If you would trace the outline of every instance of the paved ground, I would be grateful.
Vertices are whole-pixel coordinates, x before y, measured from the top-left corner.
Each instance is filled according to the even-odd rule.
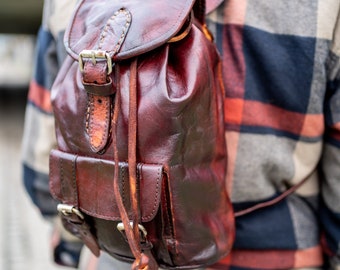
[[[5,91],[0,88],[0,195],[0,270],[53,270],[68,269],[61,267],[57,267],[51,263],[48,237],[50,233],[50,229],[48,225],[39,215],[37,211],[33,206],[23,188],[21,181],[20,152],[24,116],[26,92],[15,90]]]

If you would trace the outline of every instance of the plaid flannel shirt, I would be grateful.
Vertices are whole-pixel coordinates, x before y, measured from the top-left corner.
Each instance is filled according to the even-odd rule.
[[[53,111],[50,100],[50,91],[55,78],[66,54],[63,44],[63,32],[65,29],[76,2],[76,0],[45,0],[42,24],[38,33],[37,40],[35,62],[33,73],[33,77],[30,84],[26,109],[24,130],[22,148],[22,156],[23,178],[25,188],[35,204],[41,212],[43,216],[48,217],[56,215],[56,203],[52,198],[49,191],[48,179],[49,163],[49,151],[56,146]]]
[[[322,263],[323,251],[329,256],[340,255],[340,72],[340,1],[334,0],[283,1],[279,0],[227,0],[208,17],[210,26],[223,59],[226,94],[225,101],[225,126],[229,158],[227,183],[232,191],[232,201],[236,210],[243,209],[275,197],[290,186],[298,183],[308,176],[308,181],[296,192],[277,204],[240,217],[236,219],[236,238],[233,254],[222,262],[224,270],[228,264],[248,269],[285,269],[303,267],[320,267]],[[322,248],[320,242],[325,244]]]
[[[229,154],[227,185],[231,192],[232,200],[236,211],[274,198],[291,186],[308,177],[308,181],[294,193],[276,205],[255,211],[236,219],[236,238],[233,253],[210,269],[279,269],[321,267],[326,261],[323,257],[330,258],[334,270],[340,255],[340,20],[340,0],[227,0],[217,9],[208,15],[208,25],[214,36],[223,61],[225,88],[225,128]],[[28,98],[23,149],[24,180],[28,191],[43,214],[51,215],[55,213],[54,203],[48,195],[48,153],[55,143],[52,110],[50,102],[50,89],[64,55],[59,36],[66,20],[59,20],[57,12],[51,13],[56,15],[45,18],[45,25],[39,33],[36,67]],[[64,16],[73,5],[63,6],[71,0],[57,0],[54,6],[49,5],[50,11],[60,10]]]

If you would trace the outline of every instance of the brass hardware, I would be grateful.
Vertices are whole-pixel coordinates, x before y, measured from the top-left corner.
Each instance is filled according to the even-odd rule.
[[[94,66],[96,64],[98,59],[101,60],[105,59],[107,62],[108,68],[107,75],[111,74],[112,70],[112,60],[110,56],[106,51],[98,50],[83,50],[79,55],[79,67],[81,72],[85,71],[84,70],[84,62],[83,60],[84,58],[91,59],[91,60]]]
[[[143,234],[144,238],[146,238],[147,234],[147,232],[144,226],[140,224],[138,224],[139,231],[140,230]],[[121,222],[117,224],[117,229],[122,233],[125,229],[124,224]],[[130,226],[133,227],[133,222],[130,222]]]
[[[57,209],[59,212],[66,216],[73,214],[76,214],[80,219],[84,219],[84,216],[78,209],[71,205],[63,204],[58,204]]]

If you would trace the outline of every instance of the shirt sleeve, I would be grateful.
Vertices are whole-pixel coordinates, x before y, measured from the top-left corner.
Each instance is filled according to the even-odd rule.
[[[338,14],[338,19],[335,28],[326,67],[328,79],[327,88],[324,105],[325,125],[323,156],[321,162],[321,173],[322,177],[321,186],[321,195],[322,203],[320,216],[323,227],[323,233],[326,253],[330,256],[333,267],[335,269],[335,263],[340,268],[340,19]]]
[[[40,211],[43,216],[47,217],[56,215],[57,203],[50,194],[49,187],[49,154],[52,148],[56,146],[53,111],[50,98],[52,85],[57,75],[58,71],[66,56],[66,51],[63,45],[63,34],[69,18],[73,10],[76,0],[45,0],[44,5],[43,20],[37,36],[34,67],[32,79],[29,88],[26,109],[24,131],[22,145],[22,155],[23,181],[27,192],[35,205]]]

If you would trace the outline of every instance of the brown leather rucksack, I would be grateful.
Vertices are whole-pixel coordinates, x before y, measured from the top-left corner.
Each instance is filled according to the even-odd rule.
[[[123,0],[84,0],[79,2],[70,25],[65,34],[65,42],[68,55],[59,73],[52,90],[52,99],[56,123],[57,149],[52,150],[50,157],[50,186],[52,194],[61,204],[57,207],[62,214],[65,227],[84,241],[94,254],[98,256],[102,250],[121,260],[133,262],[132,269],[183,268],[188,269],[212,264],[229,253],[234,237],[234,217],[225,184],[226,168],[226,149],[224,132],[223,105],[224,97],[220,58],[204,23],[205,0]]]

